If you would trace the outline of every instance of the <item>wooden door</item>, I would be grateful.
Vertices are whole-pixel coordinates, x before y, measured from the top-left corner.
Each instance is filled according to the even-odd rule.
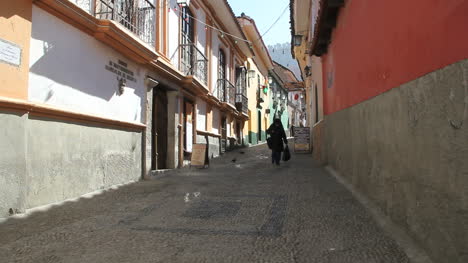
[[[262,141],[262,116],[261,111],[258,111],[258,141]]]
[[[249,109],[248,112],[248,117],[249,115],[248,125],[248,141],[251,145],[253,143],[252,140],[252,131],[253,133],[252,126],[252,113]]]
[[[166,91],[157,88],[153,94],[153,108],[152,147],[152,170],[161,169],[167,169],[167,134],[168,122],[168,103]]]
[[[226,151],[227,139],[227,121],[226,117],[222,117],[221,124],[221,152],[225,153],[224,152]]]

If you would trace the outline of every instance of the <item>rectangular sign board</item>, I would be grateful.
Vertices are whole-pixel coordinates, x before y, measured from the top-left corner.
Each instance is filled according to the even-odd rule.
[[[299,153],[310,153],[311,144],[310,133],[310,127],[294,127],[294,152]]]
[[[206,145],[204,144],[193,144],[192,148],[191,161],[191,166],[200,167],[204,167],[206,162]]]
[[[19,66],[21,63],[21,48],[15,44],[14,44],[2,39],[0,39],[0,62],[6,63],[15,66]]]

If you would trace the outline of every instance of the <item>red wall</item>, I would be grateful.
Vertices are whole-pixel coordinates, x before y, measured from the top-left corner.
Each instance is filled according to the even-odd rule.
[[[332,40],[327,54],[323,56],[324,106],[325,114],[330,114],[368,99],[407,82],[460,60],[468,58],[468,0],[347,0],[338,17],[338,23],[332,35]]]

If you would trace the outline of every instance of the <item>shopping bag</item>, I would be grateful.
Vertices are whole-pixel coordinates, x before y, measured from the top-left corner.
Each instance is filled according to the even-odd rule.
[[[288,146],[289,145],[286,145],[283,153],[283,161],[287,161],[290,160],[291,157],[290,152]]]
[[[271,136],[266,139],[267,140],[267,144],[269,149],[272,149],[273,144],[272,137]]]

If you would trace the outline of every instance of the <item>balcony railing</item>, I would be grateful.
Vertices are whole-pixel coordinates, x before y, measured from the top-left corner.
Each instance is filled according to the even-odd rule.
[[[194,76],[204,84],[207,85],[207,75],[208,61],[204,54],[193,44],[181,44],[179,47],[180,57],[179,70],[187,76]]]
[[[96,0],[95,16],[99,19],[106,19],[116,21],[128,29],[143,41],[153,46],[155,45],[155,33],[156,17],[155,6],[148,0]]]
[[[237,93],[236,96],[236,106],[237,110],[242,112],[246,114],[248,114],[248,99],[246,95],[239,93]]]
[[[220,101],[228,103],[234,106],[235,104],[235,86],[227,80],[225,79],[218,79],[216,87],[213,93]]]

